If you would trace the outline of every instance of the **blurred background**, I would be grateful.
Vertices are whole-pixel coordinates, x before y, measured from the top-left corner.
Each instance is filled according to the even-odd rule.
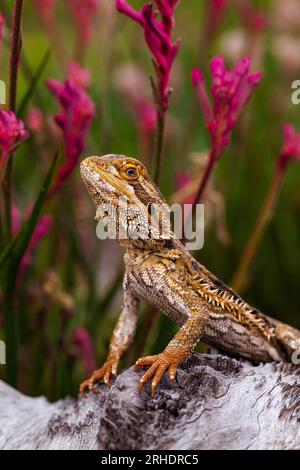
[[[156,117],[149,76],[154,73],[151,58],[140,25],[118,12],[113,0],[51,1],[28,0],[24,5],[22,50],[19,63],[16,113],[30,133],[14,153],[12,188],[12,232],[17,235],[35,202],[55,153],[59,151],[57,168],[53,178],[51,195],[45,200],[33,235],[18,269],[12,297],[16,353],[15,380],[10,380],[5,366],[0,365],[0,378],[11,382],[30,396],[44,394],[52,401],[68,394],[76,395],[79,383],[105,360],[112,330],[120,312],[122,297],[123,252],[114,241],[99,241],[96,236],[95,210],[79,176],[79,160],[86,156],[111,152],[137,157],[150,167],[155,145]],[[300,78],[300,0],[230,0],[221,2],[192,0],[181,0],[175,11],[176,24],[172,38],[181,40],[180,48],[172,69],[172,93],[167,114],[163,172],[160,187],[169,202],[188,202],[193,198],[206,162],[210,141],[191,80],[191,69],[199,67],[210,83],[210,61],[217,54],[224,56],[227,67],[234,67],[243,56],[251,55],[253,71],[262,71],[263,78],[234,130],[230,144],[218,164],[205,194],[206,228],[204,248],[193,255],[224,282],[230,284],[271,182],[282,145],[282,125],[289,121],[300,132],[299,106],[291,104],[292,82]],[[268,314],[300,328],[300,192],[300,165],[294,163],[286,171],[277,206],[257,251],[243,295],[246,300]],[[131,365],[139,356],[161,352],[176,331],[177,327],[161,315],[152,318],[153,312],[144,306],[134,344],[122,362],[123,367]],[[0,39],[0,79],[8,84],[13,10],[13,2],[1,0],[0,11],[3,15]],[[6,265],[1,268],[0,306],[0,338],[9,341],[4,326],[9,269]],[[61,105],[68,101],[74,116],[73,135],[62,132]],[[132,6],[139,10],[145,3],[141,0],[129,0]],[[71,80],[77,88],[64,89],[66,79]],[[59,175],[59,171],[66,162],[70,165]]]

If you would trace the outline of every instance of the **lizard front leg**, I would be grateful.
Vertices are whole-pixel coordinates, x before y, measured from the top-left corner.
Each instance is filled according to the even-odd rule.
[[[136,363],[136,368],[144,366],[150,366],[148,370],[141,379],[139,385],[139,390],[142,390],[143,386],[152,378],[151,392],[152,396],[155,394],[156,389],[164,374],[168,370],[169,377],[172,383],[174,382],[177,368],[192,352],[202,335],[209,315],[204,311],[199,312],[193,312],[189,318],[174,337],[163,352],[157,355],[149,356],[139,359]]]
[[[110,386],[111,375],[116,376],[119,363],[121,358],[128,349],[133,339],[137,322],[140,302],[126,286],[126,280],[124,280],[123,307],[119,318],[113,332],[112,338],[110,343],[108,356],[106,361],[102,367],[94,371],[90,378],[84,381],[80,386],[80,393],[85,397],[87,389],[96,393],[95,384],[103,380],[106,385]]]

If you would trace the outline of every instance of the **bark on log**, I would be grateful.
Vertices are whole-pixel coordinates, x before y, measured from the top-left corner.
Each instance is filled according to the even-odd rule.
[[[99,386],[99,395],[90,394],[87,399],[72,400],[68,398],[52,404],[42,397],[32,398],[23,395],[0,381],[0,449],[7,449],[166,449],[170,450],[177,449],[300,449],[300,367],[289,364],[267,364],[255,366],[246,361],[233,359],[222,355],[204,355],[194,354],[178,371],[176,386],[172,387],[166,376],[155,398],[150,397],[148,388],[141,394],[136,393],[139,376],[132,368],[122,372],[109,390],[103,385]]]

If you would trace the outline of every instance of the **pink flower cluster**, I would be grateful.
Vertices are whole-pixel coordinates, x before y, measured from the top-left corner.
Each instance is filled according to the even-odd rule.
[[[279,170],[284,171],[291,162],[300,161],[300,133],[297,133],[293,125],[287,122],[283,127],[283,144],[277,163]]]
[[[0,145],[4,153],[9,154],[13,152],[21,141],[25,140],[29,135],[28,131],[25,130],[23,121],[17,118],[12,111],[8,111],[0,110]]]
[[[0,14],[0,41],[2,41],[4,32],[4,28],[6,20],[4,15],[1,12]]]
[[[128,63],[117,68],[114,78],[115,85],[121,93],[129,111],[135,119],[139,129],[145,136],[150,137],[151,133],[157,128],[157,117],[156,108],[152,101],[150,91],[148,95],[147,79],[146,75],[135,65]]]
[[[95,113],[95,104],[83,88],[70,79],[62,83],[56,80],[50,79],[46,81],[48,88],[58,101],[62,109],[62,113],[55,116],[55,121],[62,130],[64,138],[65,150],[67,161],[60,169],[56,180],[50,194],[57,192],[61,187],[66,179],[71,173],[76,165],[84,148],[85,143],[88,131]]]
[[[44,21],[48,21],[53,15],[55,7],[56,7],[57,0],[35,0],[35,5],[38,12],[40,16]]]
[[[4,169],[8,159],[22,141],[29,137],[29,132],[25,129],[23,121],[17,118],[12,111],[8,111],[0,110],[0,145],[2,152],[0,162],[0,176]],[[52,226],[53,218],[51,215],[44,215],[39,220],[32,237],[26,252],[21,262],[19,272],[19,276],[23,274],[31,262],[31,253],[37,246],[41,239],[45,237],[49,232]],[[21,228],[21,219],[20,212],[16,205],[13,204],[11,214],[13,234],[16,234]],[[31,207],[27,211],[28,216],[31,211]]]
[[[87,374],[91,374],[96,368],[96,362],[94,357],[93,350],[92,341],[89,332],[83,327],[77,327],[74,333],[73,340],[75,344],[79,349],[80,355],[83,359],[85,368],[87,372]]]
[[[208,22],[212,30],[216,30],[219,25],[222,19],[229,2],[229,0],[210,0],[210,9],[208,15]]]
[[[138,103],[136,103],[136,107],[137,115],[139,118],[139,123],[145,135],[150,136],[152,132],[156,131],[157,123],[156,109],[147,101],[142,101],[142,100]]]
[[[37,133],[41,133],[44,129],[44,118],[42,113],[40,109],[34,106],[32,106],[28,111],[27,116],[27,120],[26,118],[28,128],[33,132]]]
[[[180,189],[184,188],[190,184],[192,180],[190,176],[187,172],[183,171],[182,171],[176,175],[176,177],[178,189]],[[194,194],[191,194],[193,195],[187,197],[182,204],[192,204],[194,200]]]
[[[0,168],[0,175],[4,168],[9,157],[23,140],[27,139],[30,133],[25,129],[24,124],[22,120],[18,119],[12,111],[8,111],[0,110],[0,145],[1,149]]]
[[[245,1],[237,4],[237,8],[242,21],[248,27],[250,31],[256,32],[260,32],[266,29],[268,21],[266,16],[264,12],[260,10],[250,1]]]
[[[32,253],[37,247],[41,240],[46,237],[49,233],[51,229],[54,220],[52,215],[45,215],[41,216],[35,229],[25,254],[22,259],[20,265],[18,274],[20,278],[22,276],[30,265],[32,261]],[[19,210],[16,205],[12,205],[12,225],[13,233],[16,235],[21,228],[21,215]],[[30,210],[26,211],[29,215],[31,211],[31,207]]]
[[[81,67],[77,62],[73,61],[71,61],[68,66],[68,75],[70,80],[71,80],[79,86],[83,88],[87,89],[90,87],[91,83],[91,76],[90,71],[86,68]]]
[[[23,121],[19,120],[12,111],[8,111],[0,110],[0,144],[2,151],[0,163],[0,174],[1,174],[6,164],[9,157],[14,151],[20,143],[22,141],[28,138],[29,132],[25,130]],[[23,274],[31,262],[31,254],[38,244],[40,240],[48,234],[51,228],[53,220],[53,217],[49,215],[43,215],[40,219],[36,227],[26,252],[20,264],[19,275]],[[12,225],[13,233],[16,234],[21,228],[21,219],[20,212],[17,206],[13,205],[11,213]],[[27,211],[28,215],[31,211],[31,208]]]
[[[75,23],[77,26],[80,39],[84,45],[88,44],[91,39],[93,22],[96,14],[99,7],[99,0],[67,0],[68,5],[69,7]]]
[[[262,75],[260,72],[249,74],[251,62],[250,57],[244,57],[236,66],[234,70],[226,69],[223,56],[216,56],[211,63],[212,85],[211,91],[213,99],[214,106],[212,107],[206,91],[204,76],[199,69],[194,69],[192,73],[192,81],[196,91],[202,111],[206,125],[211,137],[212,153],[215,159],[220,158],[231,137],[233,129],[242,111],[250,99],[254,90],[261,81]]]
[[[146,42],[154,58],[157,77],[157,90],[159,103],[164,111],[168,108],[170,88],[170,78],[171,68],[179,48],[179,41],[172,45],[172,34],[175,22],[174,15],[174,11],[180,0],[154,0],[157,7],[158,11],[154,11],[152,3],[146,3],[142,9],[138,12],[128,4],[127,0],[116,0],[116,6],[118,10],[140,24],[143,28]],[[160,13],[160,19],[158,16]]]

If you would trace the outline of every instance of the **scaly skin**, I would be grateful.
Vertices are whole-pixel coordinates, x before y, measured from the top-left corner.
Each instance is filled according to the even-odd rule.
[[[157,228],[157,222],[148,209],[155,203],[163,207],[162,221],[169,210],[163,197],[149,176],[145,167],[135,159],[118,155],[108,155],[101,157],[90,157],[81,162],[81,175],[97,208],[96,218],[106,218],[106,221],[116,221],[116,214],[99,208],[99,205],[109,206],[118,211],[117,240],[125,249],[124,297],[122,311],[112,336],[107,360],[103,366],[94,372],[90,378],[81,384],[80,391],[84,396],[88,390],[96,391],[94,385],[102,379],[108,386],[112,376],[116,376],[119,362],[133,340],[138,318],[140,300],[144,300],[163,312],[181,327],[164,351],[160,354],[139,359],[136,363],[136,368],[149,366],[139,383],[140,391],[148,381],[152,380],[151,392],[153,396],[164,373],[168,371],[170,381],[174,382],[177,368],[192,352],[199,340],[235,356],[242,356],[256,363],[283,360],[290,361],[294,351],[300,350],[300,332],[290,326],[268,317],[249,305],[231,289],[220,281],[203,266],[194,259],[178,239],[170,232],[163,237],[157,229],[153,239],[136,238],[122,238],[121,233],[126,223],[133,228],[143,224],[140,220],[147,220]],[[127,197],[128,211],[120,201],[120,197]]]

